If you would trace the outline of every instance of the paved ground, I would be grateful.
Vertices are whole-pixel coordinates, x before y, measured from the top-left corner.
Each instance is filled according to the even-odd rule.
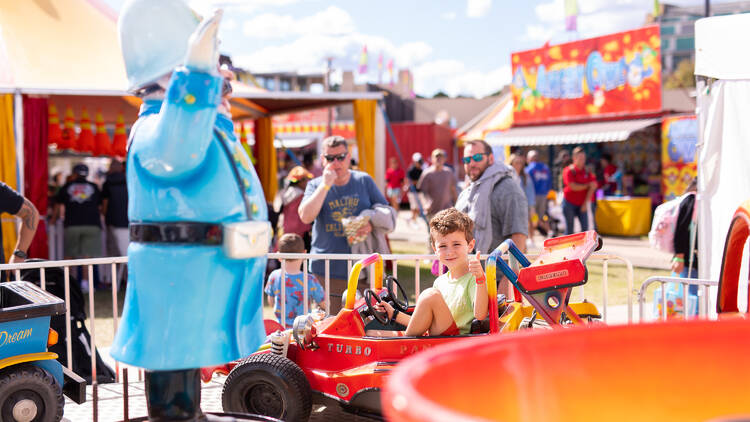
[[[124,384],[101,384],[98,389],[99,398],[98,405],[98,421],[103,422],[124,421]],[[138,374],[136,369],[130,369],[129,373],[130,381],[128,387],[129,398],[128,403],[129,418],[134,418],[147,416],[147,411],[143,381],[138,381]],[[202,384],[201,409],[206,412],[222,412],[221,397],[222,387],[226,376],[216,375],[210,383]],[[345,412],[339,407],[314,406],[309,421],[314,422],[342,421],[359,422],[370,422],[374,419],[353,415]],[[87,386],[87,403],[78,405],[66,398],[63,421],[68,422],[74,422],[93,421],[93,395],[92,386]],[[109,356],[108,350],[101,350],[102,357]]]

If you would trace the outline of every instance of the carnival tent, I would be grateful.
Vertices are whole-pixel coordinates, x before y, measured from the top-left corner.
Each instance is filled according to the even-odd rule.
[[[709,278],[715,280],[719,278],[724,244],[732,215],[741,202],[750,198],[750,168],[748,161],[750,146],[746,135],[750,132],[750,66],[750,56],[737,53],[736,47],[750,43],[750,13],[701,19],[696,22],[695,29],[696,62],[695,73],[697,77],[699,133],[698,170],[698,210],[699,274],[701,278]],[[747,280],[747,259],[744,258],[740,280]]]
[[[121,110],[129,126],[135,119],[140,101],[125,91],[127,85],[123,62],[117,38],[116,14],[100,0],[38,0],[32,1],[0,0],[0,180],[21,191],[41,210],[46,209],[47,139],[47,105],[49,100],[60,108],[73,104],[94,104],[88,108],[92,113],[101,109],[105,122],[111,125]],[[383,98],[381,93],[268,93],[236,83],[233,104],[233,117],[237,119],[256,119],[255,130],[259,162],[258,171],[267,199],[271,200],[277,191],[277,172],[271,121],[273,115],[342,104],[353,103],[357,142],[360,153],[360,167],[369,173],[382,185],[385,170],[374,164],[384,162],[385,144],[384,125],[375,109],[377,101]],[[15,242],[15,231],[12,222],[3,224],[5,251]]]
[[[474,139],[485,139],[488,133],[498,131],[507,130],[513,124],[513,103],[511,94],[509,93],[501,96],[492,104],[456,131],[459,143]]]

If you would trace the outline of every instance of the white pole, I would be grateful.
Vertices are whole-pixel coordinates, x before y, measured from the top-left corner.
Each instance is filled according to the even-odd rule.
[[[24,158],[24,127],[23,104],[23,97],[19,90],[14,93],[14,123],[16,146],[16,158],[17,187],[19,194],[24,195],[24,169],[25,165]]]

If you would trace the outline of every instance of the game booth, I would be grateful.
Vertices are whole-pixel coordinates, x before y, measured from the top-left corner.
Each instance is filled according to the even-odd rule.
[[[597,194],[595,217],[597,228],[602,234],[626,236],[642,236],[649,231],[653,208],[668,199],[680,194],[695,175],[694,155],[697,132],[693,101],[684,90],[662,90],[659,26],[649,26],[633,30],[511,54],[513,76],[511,84],[512,104],[512,126],[506,130],[497,130],[486,133],[486,140],[494,146],[507,146],[524,153],[531,149],[538,149],[542,161],[553,167],[558,152],[580,145],[584,148],[592,171],[603,181],[599,157],[609,154],[618,170],[612,178],[618,187],[607,194]],[[553,169],[553,177],[559,174],[560,169]],[[561,183],[553,179],[553,186]]]

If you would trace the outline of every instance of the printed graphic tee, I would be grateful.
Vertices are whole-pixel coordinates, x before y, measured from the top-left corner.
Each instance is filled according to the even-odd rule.
[[[351,171],[350,181],[345,185],[341,186],[333,185],[328,192],[320,211],[313,224],[311,253],[330,253],[347,254],[351,252],[341,220],[347,217],[357,216],[363,211],[371,208],[376,204],[387,204],[386,199],[373,180],[368,174],[358,171]],[[345,260],[331,260],[330,265],[330,277],[338,279],[348,279],[348,267]],[[312,180],[307,185],[303,202],[314,193],[323,180],[320,176]],[[316,274],[325,274],[324,260],[312,260],[311,271]]]
[[[286,327],[292,327],[295,317],[304,314],[304,296],[303,273],[291,274],[285,273],[285,289],[286,301],[285,305],[286,319]],[[278,322],[282,324],[281,311],[281,269],[276,269],[270,274],[264,291],[268,295],[275,298],[274,312]],[[324,290],[314,275],[308,273],[308,300],[312,301],[316,303],[321,303],[324,299]]]

